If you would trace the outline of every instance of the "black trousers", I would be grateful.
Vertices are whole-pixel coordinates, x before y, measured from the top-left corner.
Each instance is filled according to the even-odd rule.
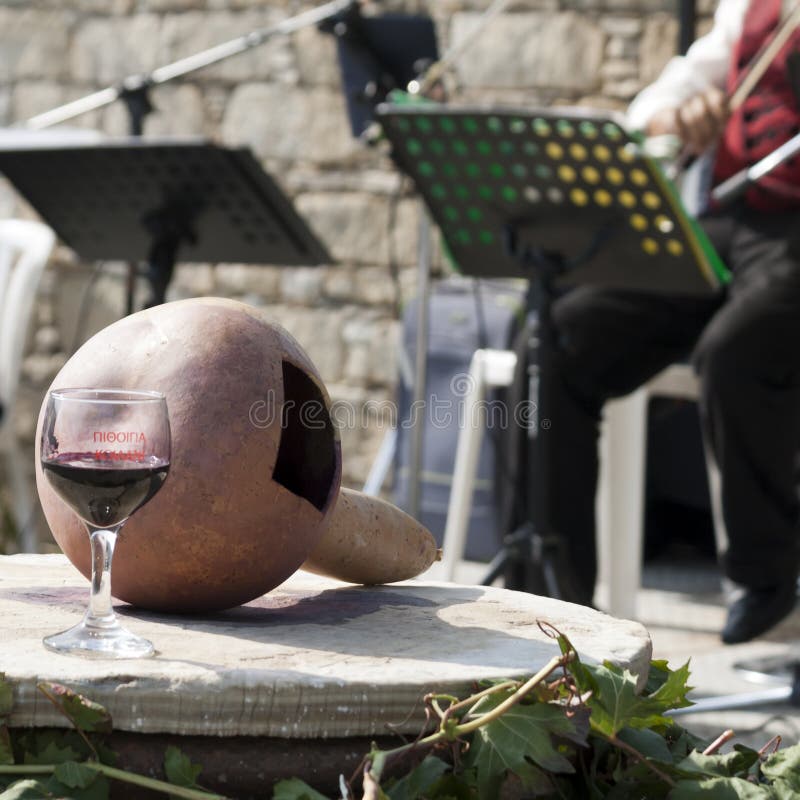
[[[734,277],[725,291],[711,297],[670,296],[578,287],[554,302],[553,319],[556,331],[550,350],[552,368],[546,394],[541,401],[541,416],[552,421],[547,436],[549,524],[567,539],[567,553],[585,598],[591,598],[596,578],[596,559],[594,507],[598,468],[598,428],[604,401],[632,391],[669,364],[690,357],[702,383],[700,410],[704,432],[721,473],[723,514],[730,545],[722,557],[725,572],[732,580],[755,589],[796,577],[800,563],[800,539],[798,491],[798,456],[800,452],[800,211],[765,213],[739,206],[701,221]]]

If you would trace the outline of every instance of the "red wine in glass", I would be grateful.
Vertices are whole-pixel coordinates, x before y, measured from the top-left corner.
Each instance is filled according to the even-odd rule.
[[[120,524],[136,510],[147,502],[160,488],[167,476],[170,464],[153,457],[143,461],[129,460],[101,461],[92,453],[65,453],[49,461],[43,462],[42,467],[51,485],[63,500],[83,519],[91,521],[94,525],[104,528]]]
[[[111,565],[117,538],[126,520],[156,494],[166,480],[170,463],[170,431],[165,397],[157,392],[97,389],[63,389],[50,391],[47,399],[40,443],[40,458],[44,474],[53,490],[84,522],[90,539],[92,552],[92,585],[89,607],[82,621],[69,630],[45,638],[44,643],[49,649],[64,653],[121,658],[145,657],[155,653],[152,643],[121,627],[111,606]]]

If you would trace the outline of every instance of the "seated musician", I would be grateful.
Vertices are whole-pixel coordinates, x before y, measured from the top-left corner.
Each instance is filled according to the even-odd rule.
[[[735,587],[721,639],[727,643],[744,642],[764,633],[789,614],[795,605],[800,551],[798,484],[800,432],[800,159],[793,159],[746,192],[738,201],[703,215],[701,223],[732,273],[731,284],[714,296],[670,296],[581,287],[560,298],[553,307],[557,336],[553,393],[542,415],[551,418],[551,525],[565,536],[572,579],[564,579],[564,598],[590,604],[596,579],[594,500],[597,476],[597,434],[602,407],[605,400],[628,393],[670,364],[690,356],[701,381],[700,411],[705,436],[722,478],[722,508],[728,543],[720,555],[724,571]],[[800,130],[800,111],[789,73],[790,54],[800,50],[800,29],[795,30],[741,107],[732,111],[727,101],[756,56],[794,5],[780,0],[720,0],[712,30],[693,45],[686,56],[672,59],[656,82],[637,96],[629,111],[631,125],[652,134],[676,133],[695,154],[715,146],[714,184],[765,156]]]

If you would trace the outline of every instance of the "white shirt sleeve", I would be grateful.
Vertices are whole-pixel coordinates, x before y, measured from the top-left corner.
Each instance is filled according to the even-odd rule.
[[[712,28],[706,35],[694,42],[685,55],[672,58],[667,64],[658,79],[639,94],[632,102],[627,113],[627,125],[632,130],[643,130],[650,119],[660,110],[676,107],[693,95],[712,86],[724,89],[733,46],[740,37],[749,0],[720,0],[716,11]]]

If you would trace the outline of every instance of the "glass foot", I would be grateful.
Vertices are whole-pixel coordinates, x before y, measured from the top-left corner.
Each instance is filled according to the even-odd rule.
[[[125,659],[151,657],[154,653],[154,647],[150,641],[134,634],[117,623],[100,627],[88,625],[84,621],[65,631],[44,638],[43,643],[50,650],[61,653],[100,658]]]

